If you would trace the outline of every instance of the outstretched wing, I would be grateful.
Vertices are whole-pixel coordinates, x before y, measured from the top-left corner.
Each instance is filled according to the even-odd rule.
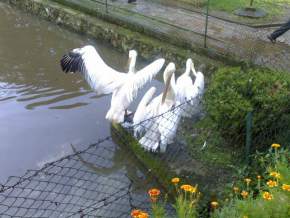
[[[165,59],[161,58],[156,60],[142,69],[137,72],[136,73],[133,80],[134,80],[134,83],[137,89],[143,87],[147,82],[152,80],[152,78],[156,76],[156,75],[162,68],[165,62]]]
[[[133,75],[131,80],[130,83],[127,83],[126,86],[127,99],[131,102],[136,96],[139,89],[143,87],[146,83],[151,81],[153,77],[155,77],[157,73],[161,70],[165,62],[165,59],[161,58],[156,60],[142,69],[135,73],[137,74]]]
[[[83,75],[90,86],[93,89],[99,94],[108,94],[112,92],[123,84],[127,75],[123,73],[117,71],[112,68],[105,63],[96,50],[93,46],[88,45],[84,47],[75,49],[66,54],[61,58],[60,62],[62,70],[66,73],[71,72],[76,73],[74,72],[79,72]]]

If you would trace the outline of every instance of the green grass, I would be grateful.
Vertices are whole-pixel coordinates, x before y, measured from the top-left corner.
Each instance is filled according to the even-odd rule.
[[[227,167],[233,165],[242,151],[238,150],[231,145],[230,145],[223,139],[218,131],[214,126],[214,122],[208,117],[204,118],[192,126],[189,122],[186,127],[186,132],[184,133],[187,144],[193,158],[202,161],[206,165],[210,165],[218,167]],[[197,137],[192,137],[190,133],[195,132]],[[203,150],[201,148],[206,141],[206,146]]]
[[[258,8],[265,10],[268,14],[268,17],[272,17],[276,15],[280,15],[284,13],[285,13],[284,7],[283,5],[287,4],[290,8],[290,0],[254,0],[253,3],[253,7]],[[252,0],[210,0],[210,9],[213,10],[229,12],[233,12],[235,10],[239,8],[248,7],[250,6],[250,1]],[[207,0],[178,0],[178,1],[187,3],[192,5],[198,8],[201,7],[205,7],[207,3]]]
[[[215,10],[219,10],[229,12],[231,12],[239,8],[245,7],[249,7],[250,5],[250,0],[214,0],[210,1],[210,8]],[[283,13],[283,7],[278,5],[281,4],[286,4],[290,6],[290,0],[254,0],[253,3],[253,7],[258,8],[264,9],[270,16],[279,14]]]

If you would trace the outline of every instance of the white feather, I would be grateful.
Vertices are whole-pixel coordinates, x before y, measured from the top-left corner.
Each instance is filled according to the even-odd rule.
[[[105,94],[109,94],[113,92],[117,88],[121,86],[126,79],[127,75],[124,73],[117,71],[105,63],[96,50],[93,46],[89,45],[79,49],[75,49],[72,51],[81,55],[83,62],[83,68],[82,72],[85,79],[92,89],[97,92],[98,95]]]
[[[123,84],[123,85],[116,89],[113,93],[111,101],[111,106],[106,116],[106,119],[110,120],[110,121],[119,123],[124,121],[124,115],[123,117],[125,111],[136,97],[137,95],[138,90],[144,86],[147,82],[151,81],[154,76],[160,71],[164,64],[165,60],[163,59],[158,59],[144,68],[139,71],[135,74],[130,74],[130,77],[126,79],[126,80]],[[120,112],[123,111],[122,113]]]

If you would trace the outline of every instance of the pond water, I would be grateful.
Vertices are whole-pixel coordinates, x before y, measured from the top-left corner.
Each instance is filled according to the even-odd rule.
[[[38,19],[11,8],[5,4],[0,3],[0,28],[1,32],[0,43],[0,144],[0,183],[4,183],[10,175],[22,175],[28,169],[38,169],[48,162],[56,160],[72,152],[71,143],[79,150],[86,148],[89,144],[94,143],[100,139],[110,135],[110,125],[104,118],[110,103],[110,96],[97,97],[90,89],[80,75],[67,75],[61,72],[59,61],[63,54],[73,48],[79,47],[87,44],[91,44],[97,47],[102,56],[108,64],[119,70],[126,71],[126,63],[128,59],[128,55],[119,52],[101,42],[95,41],[85,36],[78,35],[50,23]],[[120,157],[114,158],[120,167],[127,165],[128,161],[126,156],[122,157],[123,152],[117,152]],[[161,83],[153,80],[139,95],[139,99],[149,86],[156,85],[160,91]],[[137,69],[146,64],[138,59]]]

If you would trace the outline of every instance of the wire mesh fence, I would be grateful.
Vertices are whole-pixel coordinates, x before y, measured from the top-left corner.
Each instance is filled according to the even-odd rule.
[[[101,140],[82,151],[77,151],[72,144],[73,153],[58,160],[47,164],[39,170],[29,170],[25,175],[18,177],[14,176],[9,178],[5,184],[0,187],[0,217],[129,217],[132,209],[137,208],[150,211],[150,201],[147,195],[146,190],[153,186],[169,188],[162,182],[170,180],[170,176],[176,175],[191,180],[198,175],[200,183],[209,189],[220,184],[222,179],[227,178],[226,174],[219,167],[215,168],[211,165],[211,171],[194,159],[188,148],[189,144],[184,139],[189,136],[194,138],[196,133],[190,132],[186,129],[204,116],[201,109],[201,100],[199,99],[193,104],[199,106],[193,109],[192,101],[188,101],[176,106],[165,112],[134,125],[129,120],[122,124],[128,136],[114,128],[112,130],[112,135]],[[165,169],[151,167],[143,163],[140,168],[135,165],[138,155],[127,147],[134,142],[137,147],[142,148],[149,157],[162,163],[172,174],[162,171]],[[121,155],[128,163],[121,166],[116,158]],[[175,212],[168,203],[168,212],[171,216]],[[199,149],[207,149],[206,141]],[[246,140],[246,130],[240,136]],[[244,124],[246,129],[246,120]]]
[[[116,152],[122,152],[121,146],[115,146],[115,140],[110,136],[90,146],[85,150],[79,152],[74,149],[74,154],[66,156],[56,161],[47,164],[41,169],[28,171],[25,175],[17,177],[10,177],[6,183],[0,186],[0,217],[129,217],[131,209],[136,208],[150,210],[150,203],[145,190],[153,185],[160,185],[155,177],[150,174],[150,169],[145,166],[141,172],[135,167],[132,160],[135,154],[129,150],[123,151],[122,155],[128,158],[128,163],[125,168],[119,166],[115,160]],[[181,175],[190,178],[199,171],[200,180],[209,186],[213,186],[220,183],[221,172],[214,167],[211,172],[193,158],[188,148],[190,141],[184,140],[189,137],[194,139],[197,134],[192,127],[195,122],[202,118],[203,114],[200,109],[193,111],[190,102],[186,102],[154,117],[147,119],[136,125],[129,123],[124,123],[124,128],[135,141],[136,145],[144,148],[148,152],[156,152],[150,155],[161,162],[175,174]],[[288,126],[282,123],[275,128],[253,136],[251,144],[267,140],[270,144],[279,132],[285,132],[284,141],[288,141],[290,135]],[[240,123],[240,130],[239,137],[232,139],[234,143],[241,140],[244,145],[248,133],[246,132],[246,118],[244,123]],[[117,140],[122,144],[127,144],[129,140],[122,134],[118,134]],[[200,150],[206,149],[208,143],[205,141],[199,145]],[[169,178],[162,172],[155,172],[164,177]],[[172,208],[168,205],[168,213],[172,214]]]
[[[140,167],[135,167],[134,153],[127,149],[124,150],[114,144],[112,137],[109,136],[90,146],[86,149],[82,151],[77,151],[72,144],[73,154],[64,157],[56,161],[47,164],[42,168],[38,170],[29,170],[24,176],[11,176],[0,188],[0,213],[1,217],[129,217],[131,210],[135,208],[145,209],[150,212],[150,201],[146,194],[146,190],[155,185],[160,186],[153,174],[148,175],[151,169],[141,168],[144,172],[140,172]],[[126,130],[134,137],[134,130],[138,126],[146,125],[143,131],[150,143],[158,143],[157,148],[162,140],[163,145],[172,144],[179,125],[181,112],[185,108],[183,104],[172,108],[168,111],[134,126],[127,124]],[[172,169],[178,170],[176,163],[182,167],[191,160],[189,155],[188,155],[184,146],[176,144],[166,151],[166,156],[161,154],[160,158],[168,163]],[[170,123],[175,129],[169,128],[165,128],[165,132],[170,135],[159,135],[158,128],[154,129],[147,122],[157,123],[162,129],[162,124]],[[121,155],[128,161],[126,166],[118,165],[119,161],[116,158]],[[119,135],[118,140],[128,143],[128,139],[123,135]],[[174,213],[169,204],[168,209],[169,214]],[[151,137],[154,135],[159,137],[157,138]]]
[[[95,144],[91,145],[85,150],[66,156],[54,162],[49,163],[39,170],[30,170],[24,175],[20,177],[10,177],[6,183],[0,188],[0,213],[1,217],[129,217],[131,209],[136,208],[148,209],[150,203],[146,195],[146,187],[155,183],[154,181],[146,179],[144,172],[138,172],[137,169],[128,171],[127,169],[117,164],[119,162],[113,160],[116,154],[116,149],[120,149],[112,143],[111,137],[108,137]],[[142,175],[128,175],[128,172],[139,174]]]

